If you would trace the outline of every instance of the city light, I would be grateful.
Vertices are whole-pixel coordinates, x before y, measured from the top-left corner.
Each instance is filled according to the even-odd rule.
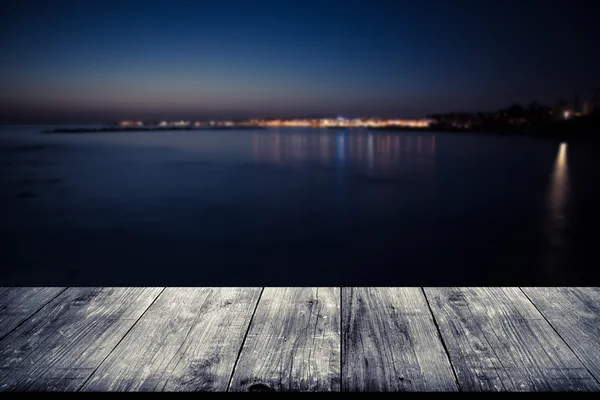
[[[372,127],[377,128],[396,127],[419,128],[427,128],[434,122],[429,119],[393,119],[371,118],[359,118],[349,119],[341,117],[334,118],[301,118],[279,119],[254,119],[239,121],[225,120],[213,121],[162,121],[154,123],[144,123],[141,121],[121,121],[116,125],[125,127],[136,126],[183,127],[200,127],[204,126],[221,127],[234,127],[238,126],[251,127],[302,127],[325,128],[357,128]]]
[[[123,121],[119,121],[118,126],[125,127],[137,127],[142,126],[144,125],[142,121],[136,121],[127,120]]]

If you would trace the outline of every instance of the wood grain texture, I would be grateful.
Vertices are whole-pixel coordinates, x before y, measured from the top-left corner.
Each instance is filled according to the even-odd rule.
[[[91,375],[161,292],[162,288],[69,288],[58,296],[20,326],[4,338],[0,343],[0,390],[37,391],[73,391],[78,389]]]
[[[477,288],[454,288],[425,288],[425,293],[432,308],[461,387],[465,391],[600,391],[598,383],[519,288],[509,287]]]
[[[208,288],[167,288],[142,318],[85,385],[81,390],[90,391],[226,391],[233,369],[262,288]]]
[[[0,287],[0,338],[2,338],[35,313],[48,303],[65,289],[61,287]]]
[[[600,391],[600,288],[342,288],[192,288],[54,288],[0,288],[0,391],[227,391],[456,391]]]
[[[456,380],[421,288],[342,288],[342,391],[394,391],[458,391]]]
[[[581,288],[571,287],[554,288],[538,287],[536,288],[521,288],[537,308],[574,352],[591,373],[600,381],[600,287],[585,287]]]
[[[315,288],[300,288],[265,288],[253,319],[232,378],[230,391],[340,391],[340,289],[327,287]]]

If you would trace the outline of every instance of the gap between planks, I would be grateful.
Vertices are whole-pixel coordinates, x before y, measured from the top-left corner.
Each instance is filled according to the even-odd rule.
[[[228,381],[226,391],[229,391],[243,350],[247,343],[248,335],[254,323],[257,310],[259,309],[263,292],[266,289],[262,286],[259,297],[255,305],[244,336],[236,356],[235,363]],[[137,319],[118,342],[103,359],[94,371],[80,387],[82,388],[113,353],[122,342],[127,338],[153,305],[161,296],[164,293],[165,287],[160,292]],[[437,320],[436,314],[431,307],[430,298],[424,287],[420,288],[427,303],[428,308],[435,325],[436,332],[444,349],[445,354],[449,358],[453,373],[458,385],[458,389],[461,390],[460,384],[456,375],[455,367],[446,344],[444,338]],[[581,361],[579,353],[577,354],[557,329],[555,325],[522,288],[518,287],[531,305],[536,309],[546,322],[572,353],[576,357]],[[32,318],[69,288],[64,288],[42,304],[27,317],[25,318],[3,335],[0,340],[9,335]],[[340,336],[339,350],[340,352],[340,371],[339,390],[343,391],[342,366],[344,357],[342,341]],[[340,335],[343,335],[342,328],[344,307],[342,298],[344,287],[339,287],[340,293],[339,299],[340,321]],[[586,370],[593,376],[587,365]]]

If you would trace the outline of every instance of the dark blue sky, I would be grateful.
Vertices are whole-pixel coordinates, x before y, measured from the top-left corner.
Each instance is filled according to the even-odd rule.
[[[12,0],[2,5],[0,80],[0,122],[100,122],[122,118],[177,118],[258,117],[308,115],[368,115],[418,117],[434,112],[495,109],[516,102],[527,103],[534,100],[553,105],[560,96],[571,99],[577,90],[585,98],[594,86],[600,86],[598,46],[600,31],[589,2],[510,1],[315,1],[182,1]]]

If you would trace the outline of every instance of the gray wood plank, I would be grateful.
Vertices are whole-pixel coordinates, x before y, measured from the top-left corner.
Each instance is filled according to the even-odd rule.
[[[163,288],[69,288],[57,297],[2,340],[0,351],[0,390],[39,391],[73,391],[78,389],[91,375],[161,292]]]
[[[340,391],[340,288],[298,288],[265,288],[252,322],[231,381],[230,391]]]
[[[494,287],[490,288],[425,288],[426,295],[432,308],[461,387],[465,391],[599,391],[599,384],[519,288],[511,287]]]
[[[62,287],[0,287],[0,338],[2,338],[44,306],[60,293],[66,289]]]
[[[458,391],[456,379],[421,288],[391,288],[385,287],[367,288],[342,288],[342,391],[395,391]]]
[[[600,381],[600,287],[587,287],[583,288],[569,287],[548,288],[544,287],[521,288],[534,304],[593,375]]]
[[[262,288],[236,287],[207,288],[167,288],[84,386],[82,391],[226,391],[234,366]]]

